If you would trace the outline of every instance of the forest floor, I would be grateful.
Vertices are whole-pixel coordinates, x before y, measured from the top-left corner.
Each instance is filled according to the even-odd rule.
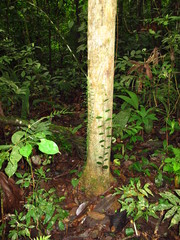
[[[162,183],[157,187],[157,170],[153,166],[154,163],[159,169],[162,163],[162,159],[161,152],[155,156],[152,154],[157,150],[163,148],[163,142],[165,135],[159,135],[159,126],[155,126],[153,132],[149,135],[144,135],[144,141],[136,143],[133,150],[127,154],[135,156],[135,160],[131,159],[122,159],[120,166],[115,164],[112,156],[111,167],[111,172],[116,180],[115,184],[100,196],[92,198],[85,196],[84,191],[77,185],[72,183],[72,179],[77,180],[84,167],[85,159],[77,154],[76,148],[70,153],[61,151],[61,146],[59,146],[61,154],[54,157],[54,161],[45,167],[50,169],[47,176],[50,180],[46,181],[42,180],[39,187],[49,190],[52,187],[56,189],[57,195],[61,197],[65,195],[65,199],[62,203],[61,207],[69,212],[69,216],[64,222],[66,229],[65,231],[59,231],[58,226],[54,226],[50,239],[55,240],[65,240],[100,239],[104,240],[119,239],[137,239],[146,240],[150,239],[165,240],[175,240],[179,239],[178,225],[169,228],[170,220],[163,221],[164,212],[157,213],[158,219],[151,217],[147,221],[141,217],[134,223],[131,217],[119,213],[121,206],[118,200],[121,197],[118,195],[114,195],[115,189],[129,184],[130,179],[139,178],[143,187],[147,182],[153,195],[148,198],[149,203],[158,203],[160,196],[158,193],[175,189],[174,182],[169,178],[163,178]],[[81,117],[84,112],[77,104],[73,106],[77,116],[70,115],[64,116],[56,121],[56,118],[54,123],[71,127],[76,126],[82,122]],[[86,128],[82,127],[76,134],[78,136],[86,137]],[[178,144],[177,137],[169,138],[169,143],[175,146]],[[133,229],[134,233],[131,236],[127,236],[126,229]],[[131,168],[134,162],[140,162],[139,168]],[[149,161],[145,164],[141,164],[143,157]],[[22,167],[18,170],[23,172],[27,170]],[[30,191],[25,191],[24,200]]]
[[[54,162],[54,172],[58,171],[59,168],[61,173],[52,179],[51,184],[56,187],[59,195],[66,195],[67,197],[64,203],[64,207],[70,211],[70,214],[67,231],[62,233],[60,232],[54,233],[54,237],[52,239],[74,240],[89,239],[102,239],[104,240],[119,239],[123,240],[128,239],[134,239],[149,240],[147,239],[168,240],[179,239],[179,226],[175,225],[174,227],[168,228],[170,224],[170,220],[163,221],[164,212],[157,212],[158,219],[149,216],[148,221],[142,218],[137,219],[135,226],[137,229],[132,236],[127,236],[125,231],[128,227],[134,229],[134,224],[130,216],[127,217],[122,214],[118,214],[121,206],[118,200],[121,197],[118,195],[114,196],[115,189],[129,184],[130,179],[140,179],[141,185],[148,183],[154,196],[149,196],[148,201],[151,203],[157,203],[160,197],[159,192],[170,191],[175,188],[173,178],[164,175],[164,177],[160,185],[156,184],[157,180],[157,170],[152,166],[156,165],[159,169],[162,163],[161,151],[155,156],[152,154],[157,150],[163,149],[163,140],[165,140],[165,135],[158,134],[160,128],[156,125],[151,135],[144,136],[144,141],[136,143],[132,151],[127,154],[135,156],[135,160],[127,159],[126,160],[122,159],[119,167],[114,163],[112,155],[111,168],[111,172],[117,182],[103,194],[95,198],[88,198],[79,187],[73,187],[71,182],[72,178],[77,178],[77,173],[70,174],[71,170],[76,170],[81,172],[85,163],[84,159],[80,159],[75,153],[69,156],[63,155]],[[134,162],[142,163],[143,158],[148,159],[148,163],[139,165],[140,169],[135,169],[131,168]],[[173,144],[176,148],[180,137],[175,137],[169,139],[169,144]],[[77,134],[84,136],[86,130],[82,129]],[[69,123],[73,122],[73,119],[69,119]],[[77,211],[81,211],[77,217]],[[105,213],[101,210],[106,208]],[[118,176],[116,173],[118,170]]]

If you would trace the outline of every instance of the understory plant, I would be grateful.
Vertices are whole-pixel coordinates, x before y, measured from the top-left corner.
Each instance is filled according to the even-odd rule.
[[[163,192],[165,193],[160,193],[161,198],[162,197],[159,201],[159,204],[155,207],[155,211],[165,211],[164,218],[163,216],[163,221],[164,221],[169,218],[171,218],[171,219],[170,223],[169,228],[175,225],[180,223],[180,190],[175,188],[174,193],[167,191]],[[179,235],[180,233],[180,227],[179,229]]]
[[[158,218],[155,212],[154,208],[155,204],[150,204],[148,200],[149,195],[153,196],[153,194],[149,188],[149,184],[147,183],[142,187],[139,179],[131,179],[129,185],[127,186],[123,186],[114,190],[116,190],[115,195],[120,195],[120,197],[118,201],[120,202],[122,206],[121,211],[125,210],[127,211],[127,215],[132,217],[134,222],[140,218],[144,218],[147,222],[149,216],[153,216],[154,218]]]
[[[38,97],[44,92],[48,93],[50,88],[49,84],[50,82],[51,76],[47,68],[42,65],[35,57],[35,51],[39,50],[39,48],[34,46],[34,43],[25,46],[21,48],[16,48],[14,42],[8,38],[10,37],[4,36],[4,40],[0,42],[0,48],[3,53],[0,59],[0,98],[3,103],[5,107],[13,109],[15,105],[21,109],[21,118],[27,119],[29,112],[30,102],[30,98],[33,94],[31,93],[36,93]],[[46,81],[46,85],[44,85],[44,81]],[[17,113],[17,107],[16,110]]]
[[[157,119],[154,113],[153,114],[154,109],[152,108],[148,108],[146,111],[146,107],[142,105],[139,104],[139,100],[137,95],[133,92],[125,90],[127,91],[125,91],[128,95],[129,96],[123,95],[117,95],[117,97],[125,101],[121,107],[122,109],[129,108],[130,108],[130,112],[131,112],[129,121],[128,121],[129,123],[134,122],[136,123],[136,125],[143,127],[144,130],[148,133],[149,133],[152,131],[153,125],[153,121]]]
[[[175,187],[178,187],[180,183],[180,148],[169,147],[170,150],[169,157],[165,158],[164,163],[163,171],[166,172],[167,172],[174,175],[174,179]]]
[[[57,144],[53,141],[47,138],[51,135],[51,131],[49,130],[50,120],[49,122],[50,117],[48,116],[49,117],[44,117],[36,121],[31,120],[29,125],[21,127],[21,130],[17,131],[12,135],[11,140],[12,143],[9,145],[0,145],[0,169],[1,169],[4,162],[7,161],[7,165],[5,169],[6,174],[10,177],[14,175],[14,174],[17,170],[18,166],[18,162],[23,158],[26,159],[26,160],[31,168],[32,170],[32,162],[30,157],[32,153],[32,152],[37,146],[39,151],[45,154],[49,154],[53,155],[54,154],[60,153]]]
[[[136,142],[144,140],[143,139],[143,132],[145,129],[145,132],[149,133],[152,131],[153,125],[153,121],[158,120],[153,112],[153,108],[146,109],[143,105],[139,105],[139,100],[137,95],[133,92],[129,91],[125,91],[128,95],[129,96],[121,95],[117,95],[116,97],[120,98],[124,101],[122,105],[121,104],[121,109],[119,113],[115,114],[114,113],[113,122],[113,135],[116,139],[119,138],[121,142],[116,144],[113,148],[113,151],[117,149],[122,151],[122,155],[124,155],[125,151],[128,150],[132,150],[133,146]],[[126,143],[125,145],[125,140],[130,140]]]
[[[65,196],[58,197],[56,193],[56,189],[54,188],[49,189],[48,191],[40,188],[40,184],[41,180],[47,181],[46,173],[43,169],[43,167],[34,171],[34,181],[30,178],[31,174],[29,173],[23,176],[19,173],[16,175],[21,179],[17,181],[17,184],[21,184],[22,187],[26,187],[34,186],[32,193],[30,193],[25,202],[23,210],[19,212],[15,209],[15,213],[10,215],[10,219],[9,223],[10,229],[9,234],[9,238],[15,240],[21,237],[25,237],[31,240],[31,231],[36,231],[37,235],[41,240],[43,235],[48,235],[52,232],[54,224],[55,226],[56,224],[60,231],[65,230],[64,219],[68,216],[68,212],[62,208],[62,202],[65,198]],[[29,185],[27,183],[29,179]]]
[[[162,128],[161,127],[161,131],[165,132],[166,134],[166,144],[168,147],[169,137],[169,136],[173,135],[175,132],[179,132],[180,130],[180,124],[174,119],[171,120],[170,118],[167,118],[165,122],[166,122],[166,126]]]
[[[36,229],[38,236],[51,233],[55,224],[57,224],[59,230],[65,230],[65,226],[62,220],[68,216],[68,212],[63,209],[60,204],[66,197],[58,197],[55,193],[55,189],[51,188],[49,191],[45,191],[45,189],[40,189],[35,191],[28,197],[23,211],[19,213],[16,210],[15,213],[10,216],[11,220],[9,222],[10,229],[9,234],[9,238],[14,240],[20,237],[27,237],[31,240],[31,233],[32,229]]]
[[[32,239],[35,240],[46,240],[50,239],[51,236],[49,235],[47,236],[41,236],[38,238],[39,237]]]
[[[150,55],[146,48],[139,50],[133,50],[129,51],[126,55],[118,59],[116,67],[115,84],[114,83],[116,97],[118,97],[123,88],[136,92],[140,97],[141,101],[141,105],[146,106],[146,112],[149,106],[152,111],[152,107],[158,108],[159,113],[166,117],[167,119],[171,116],[177,113],[178,117],[179,101],[179,88],[177,76],[178,68],[179,63],[178,58],[179,51],[177,47],[180,39],[174,27],[172,32],[171,30],[170,32],[167,27],[165,30],[166,34],[162,36],[162,44],[161,49],[165,49],[165,54],[163,56],[160,49],[155,46],[153,50]],[[132,102],[130,101],[131,95],[129,99],[129,97],[120,95],[120,98],[127,102],[134,107]],[[176,17],[174,16],[171,18],[169,15],[165,21],[168,24],[176,21]],[[155,21],[163,27],[163,20],[158,17]],[[145,127],[149,125],[146,131],[150,131],[150,126],[152,123],[152,119],[149,119],[149,124],[145,123]],[[153,32],[154,36],[158,33]]]
[[[35,240],[46,240],[50,239],[51,236],[41,236],[38,238],[39,237],[32,239]]]
[[[135,161],[129,168],[134,171],[141,172],[139,173],[144,173],[145,175],[150,176],[150,169],[148,168],[152,167],[157,170],[158,170],[158,168],[154,163],[150,162],[147,158],[143,157],[142,157],[141,161]]]

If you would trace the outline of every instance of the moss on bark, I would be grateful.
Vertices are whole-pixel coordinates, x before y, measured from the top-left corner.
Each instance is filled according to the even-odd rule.
[[[86,167],[80,179],[80,186],[85,189],[85,192],[87,196],[97,196],[102,194],[114,183],[115,183],[116,180],[115,180],[109,170],[107,173],[107,170],[102,170],[102,174],[101,175],[97,175],[92,169],[86,166]],[[98,169],[98,164],[97,167]]]

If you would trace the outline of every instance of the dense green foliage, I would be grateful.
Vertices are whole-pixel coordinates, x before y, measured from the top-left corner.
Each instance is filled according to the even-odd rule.
[[[0,60],[1,68],[1,74],[0,83],[2,87],[0,93],[0,98],[9,111],[9,107],[21,101],[22,105],[21,113],[22,117],[26,117],[29,113],[29,101],[34,104],[46,95],[46,100],[52,99],[60,101],[64,97],[69,102],[73,94],[77,94],[77,88],[82,89],[85,93],[86,81],[84,73],[86,70],[87,47],[86,43],[87,37],[87,1],[76,0],[76,1],[20,1],[9,1],[1,1],[1,6],[2,20],[0,24],[0,48],[1,56]],[[179,105],[178,100],[179,96],[177,79],[178,69],[180,65],[178,57],[179,51],[178,46],[180,39],[178,32],[179,28],[178,1],[136,1],[138,2],[118,0],[116,48],[115,96],[124,89],[132,89],[138,93],[142,104],[161,107],[161,111],[169,118],[172,114],[176,113]],[[13,99],[9,96],[11,92],[14,96]]]
[[[58,147],[53,141],[59,139],[62,149],[67,152],[72,152],[73,146],[60,134],[55,137],[49,127],[53,116],[52,111],[62,111],[67,108],[74,111],[74,102],[80,103],[80,109],[86,107],[87,61],[87,0],[57,0],[53,1],[31,0],[0,0],[0,7],[1,20],[0,25],[0,117],[7,117],[14,116],[29,121],[30,125],[22,126],[14,131],[11,135],[0,140],[0,168],[9,176],[16,175],[22,188],[33,187],[33,194],[28,197],[24,211],[11,216],[9,237],[13,239],[23,236],[30,238],[30,229],[38,226],[39,237],[45,239],[41,235],[50,233],[53,225],[57,221],[60,230],[64,230],[63,219],[69,214],[57,205],[65,198],[57,198],[53,190],[46,192],[38,186],[35,190],[37,173],[32,178],[33,172],[30,156],[37,147],[44,154],[55,154],[59,152]],[[157,187],[162,186],[165,179],[175,179],[175,187],[180,185],[180,165],[179,156],[180,152],[178,146],[169,146],[169,138],[173,136],[180,131],[180,84],[179,77],[180,61],[178,57],[180,53],[179,16],[179,0],[148,0],[128,1],[118,0],[115,63],[114,90],[113,141],[112,150],[114,154],[112,161],[119,167],[122,160],[130,160],[134,161],[129,170],[149,176],[151,175],[150,166],[156,171],[155,183]],[[147,183],[142,188],[140,181],[131,180],[129,185],[116,189],[116,194],[122,195],[119,199],[122,206],[135,221],[142,216],[147,220],[149,216],[156,217],[155,211],[168,210],[164,218],[172,218],[170,226],[179,223],[180,212],[179,207],[179,191],[175,191],[175,195],[169,192],[161,193],[162,198],[157,208],[148,202],[149,195],[153,195]],[[152,133],[155,124],[159,125],[157,129],[166,134],[165,139],[160,150],[153,152],[154,156],[159,154],[163,156],[158,167],[143,156],[141,161],[137,160],[132,151],[137,144],[144,141],[145,137]],[[23,175],[17,172],[18,164],[22,157],[26,159],[31,172]],[[86,111],[84,111],[81,124],[69,130],[73,136],[86,122]],[[46,179],[46,174],[39,169],[40,179]],[[74,178],[71,182],[75,188],[78,183],[78,179]],[[119,177],[121,172],[118,167],[114,172]],[[175,210],[176,215],[172,214],[171,209]]]

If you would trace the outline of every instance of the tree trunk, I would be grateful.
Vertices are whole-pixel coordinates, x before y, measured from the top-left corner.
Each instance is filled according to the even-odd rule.
[[[110,157],[111,145],[112,123],[113,92],[114,68],[114,57],[115,35],[115,28],[116,10],[117,4],[116,0],[89,0],[88,3],[88,126],[87,149],[87,162],[81,181],[85,188],[86,194],[91,195],[98,195],[104,192],[110,185],[113,179],[110,172]]]

